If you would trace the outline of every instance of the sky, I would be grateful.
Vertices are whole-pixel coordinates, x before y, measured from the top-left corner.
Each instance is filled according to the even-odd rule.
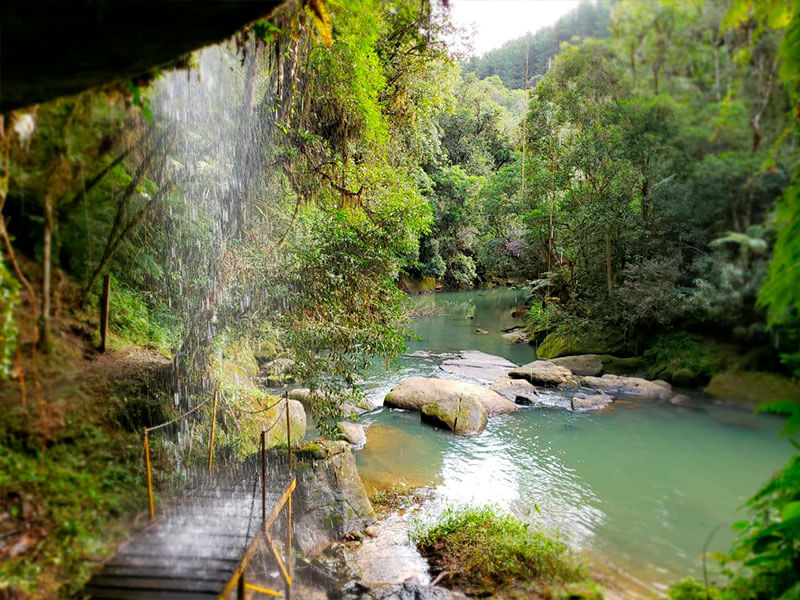
[[[473,54],[481,55],[487,51],[501,46],[506,41],[520,37],[529,32],[533,33],[541,28],[554,23],[563,15],[579,5],[579,0],[450,0],[450,17],[454,24],[469,31],[474,31],[472,38]]]

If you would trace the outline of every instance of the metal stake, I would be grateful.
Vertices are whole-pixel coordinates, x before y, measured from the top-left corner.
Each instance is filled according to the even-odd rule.
[[[209,452],[208,471],[211,472],[213,465],[215,430],[217,411],[219,388],[217,387],[214,392],[210,435]]]
[[[260,458],[261,466],[261,485],[262,507],[262,527],[266,520],[266,470],[265,465],[266,459],[265,436],[266,433],[262,425],[262,430],[260,436],[260,442],[261,454]]]
[[[151,523],[155,521],[155,515],[153,495],[152,485],[149,440],[148,431],[147,426],[143,427],[146,475],[149,511]]]

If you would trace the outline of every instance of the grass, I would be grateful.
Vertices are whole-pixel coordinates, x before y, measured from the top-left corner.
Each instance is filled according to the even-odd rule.
[[[14,428],[26,417],[21,410],[5,415],[0,433],[0,525],[5,535],[6,548],[0,548],[4,560],[0,568],[0,596],[4,591],[12,597],[52,598],[73,596],[88,577],[97,560],[108,554],[124,532],[130,516],[142,508],[140,442],[135,433],[111,431],[82,409],[74,407],[65,413],[65,420],[56,437],[43,448],[36,436],[27,436],[22,429]]]
[[[375,510],[382,514],[390,512],[394,510],[402,510],[421,503],[431,496],[431,492],[430,488],[424,487],[413,487],[400,482],[394,482],[391,487],[387,489],[375,488],[371,491],[369,498]]]
[[[464,590],[468,595],[485,596],[489,595],[506,598],[602,598],[602,592],[589,580],[585,568],[578,563],[565,544],[531,528],[529,524],[490,507],[474,508],[448,508],[433,524],[414,524],[411,535],[421,554],[427,558],[436,572],[445,573],[442,581]]]

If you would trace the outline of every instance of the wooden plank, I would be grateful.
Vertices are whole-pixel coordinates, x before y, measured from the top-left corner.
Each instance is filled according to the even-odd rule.
[[[154,568],[163,567],[168,564],[178,569],[182,569],[186,570],[191,569],[197,572],[207,569],[213,571],[226,571],[230,573],[235,569],[238,559],[209,559],[183,558],[171,556],[167,560],[163,557],[136,558],[132,557],[127,558],[121,557],[115,557],[105,565],[109,567]]]
[[[91,587],[139,590],[208,592],[213,593],[219,593],[220,586],[218,582],[214,581],[199,580],[190,578],[142,578],[134,576],[105,576],[101,574],[92,578],[89,583]]]
[[[217,600],[219,597],[218,593],[182,591],[174,591],[132,590],[109,588],[96,588],[88,587],[83,589],[93,600],[208,600],[212,599]]]
[[[133,576],[145,578],[149,577],[160,578],[172,578],[191,577],[199,580],[220,581],[226,583],[232,570],[231,567],[220,569],[197,568],[183,569],[173,567],[155,566],[137,566],[133,565],[121,566],[116,566],[108,565],[97,575],[106,576]]]

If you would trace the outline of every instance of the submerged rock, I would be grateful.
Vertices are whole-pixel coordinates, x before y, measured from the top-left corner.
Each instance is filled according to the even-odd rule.
[[[507,375],[503,375],[495,380],[490,386],[489,389],[501,395],[510,401],[514,402],[519,405],[529,405],[537,403],[539,396],[539,391],[536,386],[524,379],[513,379]]]
[[[440,366],[443,371],[482,383],[490,383],[518,365],[502,357],[501,357],[474,350],[466,350],[460,352],[457,357],[444,360]]]
[[[597,376],[602,373],[604,366],[601,356],[594,354],[584,354],[586,355],[569,356],[551,359],[552,364],[566,368],[576,375],[581,376]]]
[[[563,384],[576,385],[577,381],[572,372],[567,367],[559,366],[550,361],[535,361],[511,370],[507,373],[511,378],[524,379],[529,381],[534,384],[556,386]]]
[[[402,380],[385,396],[384,406],[420,411],[428,404],[445,399],[472,399],[478,402],[489,415],[501,414],[517,410],[517,406],[497,393],[479,385],[445,379],[417,377]]]
[[[514,343],[526,343],[529,341],[529,337],[524,327],[520,326],[516,326],[507,330],[505,330],[501,337],[507,341]]]
[[[346,421],[341,421],[336,424],[340,432],[351,445],[355,449],[363,448],[367,441],[365,431],[363,425]]]
[[[582,393],[576,393],[571,400],[571,409],[574,411],[597,410],[605,407],[613,401],[612,397],[602,392],[590,395]]]
[[[646,398],[661,400],[668,400],[675,395],[670,384],[662,381],[650,381],[636,377],[630,377],[607,374],[600,377],[585,377],[581,379],[581,384],[591,388],[598,389],[607,392],[614,392],[639,396]]]
[[[466,434],[474,434],[479,433],[485,428],[487,421],[487,413],[479,401],[473,397],[465,396],[466,397],[447,396],[426,404],[421,409],[422,420],[437,426],[448,428],[455,433]]]

